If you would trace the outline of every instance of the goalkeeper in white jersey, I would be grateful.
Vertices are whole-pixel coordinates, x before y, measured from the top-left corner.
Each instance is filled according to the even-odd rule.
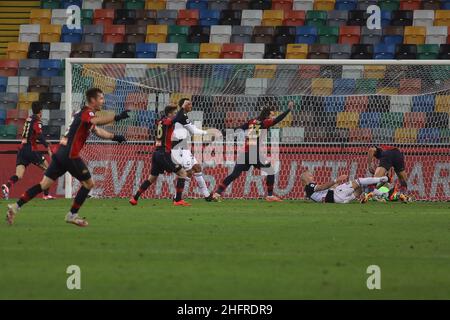
[[[202,173],[202,168],[193,155],[189,146],[188,147],[189,135],[206,135],[207,131],[202,130],[193,125],[187,115],[192,109],[192,102],[187,98],[183,98],[178,101],[179,110],[177,115],[173,133],[172,136],[172,143],[171,158],[174,163],[182,166],[187,172],[189,178],[193,175],[205,200],[209,202],[215,200],[212,194],[208,189]]]

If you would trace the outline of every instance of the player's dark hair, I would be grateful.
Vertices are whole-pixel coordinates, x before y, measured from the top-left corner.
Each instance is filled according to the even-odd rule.
[[[34,101],[32,104],[32,111],[34,115],[38,114],[42,111],[43,107],[42,103],[38,102],[39,101]]]
[[[178,103],[178,107],[181,108],[183,105],[185,101],[189,101],[191,99],[187,98],[184,98],[180,99]]]
[[[164,112],[164,113],[166,116],[173,112],[177,110],[177,107],[176,106],[168,105],[170,106],[166,106]]]
[[[88,104],[91,100],[92,99],[96,99],[98,95],[98,94],[102,94],[104,92],[101,89],[97,88],[91,88],[86,91],[86,97]]]
[[[274,107],[272,106],[265,106],[261,111],[259,117],[258,115],[258,120],[262,121],[266,119],[270,116],[271,111],[274,111]]]

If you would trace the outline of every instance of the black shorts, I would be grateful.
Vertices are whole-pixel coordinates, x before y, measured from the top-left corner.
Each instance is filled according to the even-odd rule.
[[[183,166],[175,164],[172,160],[170,154],[163,151],[155,150],[157,151],[153,152],[152,158],[151,173],[152,176],[157,176],[166,172],[170,173],[175,172],[175,173],[182,169],[182,167]]]
[[[396,149],[391,149],[393,150],[388,150],[382,151],[380,156],[379,159],[379,166],[385,168],[386,170],[390,170],[393,166],[396,173],[400,173],[400,172],[405,170],[405,165],[404,156],[402,152],[400,150]]]
[[[45,161],[45,159],[43,155],[39,152],[35,151],[32,150],[31,146],[27,145],[23,145],[19,150],[17,154],[16,162],[16,166],[22,165],[26,167],[30,164],[34,164],[34,165],[38,166],[42,165]]]
[[[91,175],[86,165],[82,159],[78,157],[72,159],[66,156],[61,156],[57,154],[52,155],[52,161],[45,173],[45,176],[53,180],[55,180],[67,172],[68,172],[79,181],[85,181],[91,178]]]
[[[248,171],[253,165],[253,167],[258,169],[265,168],[270,168],[271,164],[268,160],[260,158],[259,155],[255,159],[251,159],[250,154],[247,152],[243,153],[238,156],[235,168],[241,171]]]

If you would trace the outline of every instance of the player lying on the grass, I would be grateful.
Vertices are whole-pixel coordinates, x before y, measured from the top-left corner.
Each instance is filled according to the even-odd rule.
[[[304,189],[306,197],[316,202],[339,203],[348,203],[356,199],[361,195],[363,187],[374,184],[380,183],[384,183],[388,181],[388,177],[360,178],[348,182],[348,175],[343,175],[332,181],[320,185],[316,183],[313,175],[308,171],[306,171],[301,174],[301,179]]]
[[[259,117],[250,120],[239,128],[246,132],[245,148],[245,152],[238,155],[236,164],[231,174],[227,176],[219,186],[214,195],[215,198],[219,199],[226,188],[244,172],[249,170],[251,166],[258,168],[266,172],[267,175],[266,180],[267,192],[266,201],[275,202],[283,201],[278,197],[273,194],[273,190],[275,178],[274,171],[270,162],[262,158],[260,152],[260,134],[262,129],[268,129],[282,121],[291,111],[294,106],[294,102],[289,100],[288,109],[276,117],[273,106],[267,106],[263,108],[259,116]],[[254,153],[257,157],[252,157]]]
[[[71,223],[83,227],[89,225],[85,219],[78,216],[78,212],[88,195],[90,191],[94,186],[94,182],[86,165],[80,156],[80,152],[91,132],[101,138],[111,140],[120,143],[126,141],[122,135],[116,135],[98,127],[100,125],[105,125],[117,121],[128,118],[128,110],[124,111],[117,115],[111,114],[96,117],[96,112],[100,111],[104,102],[104,96],[102,91],[97,88],[92,88],[86,91],[86,97],[87,105],[73,115],[72,120],[63,137],[60,142],[58,150],[53,154],[51,164],[45,172],[44,176],[40,183],[35,185],[26,191],[16,203],[8,205],[7,220],[8,224],[13,224],[15,216],[21,207],[44,190],[48,190],[51,186],[59,177],[68,172],[74,177],[81,182],[81,186],[75,198],[71,208],[65,219],[67,223]]]
[[[129,201],[131,205],[137,205],[138,200],[142,193],[146,191],[157,179],[159,175],[165,172],[171,173],[174,172],[178,177],[176,185],[176,195],[173,204],[176,206],[191,206],[181,198],[185,185],[187,174],[181,165],[174,163],[171,158],[171,139],[174,128],[174,123],[179,120],[176,115],[177,107],[175,106],[166,106],[163,117],[157,121],[156,128],[156,138],[155,149],[152,155],[151,172],[147,180],[143,181],[143,182],[136,193]]]
[[[48,149],[48,154],[52,157],[52,151],[42,133],[42,123],[41,119],[42,115],[42,104],[38,103],[32,103],[32,115],[26,119],[23,129],[21,144],[17,154],[16,163],[16,174],[10,177],[9,181],[1,186],[3,195],[5,199],[9,199],[10,188],[23,177],[27,167],[30,163],[44,170],[48,169],[48,163],[44,156],[38,152],[38,143],[40,143]],[[55,199],[49,194],[49,190],[45,190],[43,197],[44,200],[48,200]]]
[[[189,135],[207,135],[207,131],[202,130],[193,125],[187,115],[192,109],[192,102],[186,98],[179,99],[178,105],[180,109],[177,114],[174,130],[172,137],[172,145],[171,156],[174,163],[181,165],[187,172],[188,178],[194,177],[206,201],[216,201],[213,197],[213,193],[210,193],[205,182],[201,166],[191,152],[190,148],[187,144],[189,140]]]
[[[403,202],[408,202],[413,199],[407,195],[407,175],[405,169],[405,162],[403,153],[397,147],[381,145],[369,148],[367,161],[369,170],[375,177],[379,177],[386,176],[391,169],[393,168],[399,180],[400,187],[394,190],[395,194],[398,194],[398,198]],[[378,189],[373,185],[368,187],[369,192],[363,195],[360,202],[364,203],[374,196],[379,196]],[[374,164],[374,159],[379,160],[378,164]]]

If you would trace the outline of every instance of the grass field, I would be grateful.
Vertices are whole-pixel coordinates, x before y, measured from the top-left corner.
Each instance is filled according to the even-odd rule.
[[[35,199],[20,212],[12,228],[1,222],[0,230],[0,298],[113,299],[119,298],[132,299],[329,299],[433,298],[450,299],[450,203],[384,204],[380,203],[339,205],[329,204],[325,205],[294,201],[273,204],[252,200],[230,200],[219,203],[208,203],[194,199],[190,208],[175,208],[166,200],[144,200],[136,207],[129,206],[126,200],[99,200],[89,199],[80,214],[89,218],[90,226],[84,229],[65,224],[63,220],[70,204],[67,200],[44,201]],[[81,269],[81,290],[68,290],[66,286],[66,267],[77,264]],[[377,264],[381,269],[381,290],[368,290],[366,267]],[[4,210],[6,202],[0,200],[0,207]]]

